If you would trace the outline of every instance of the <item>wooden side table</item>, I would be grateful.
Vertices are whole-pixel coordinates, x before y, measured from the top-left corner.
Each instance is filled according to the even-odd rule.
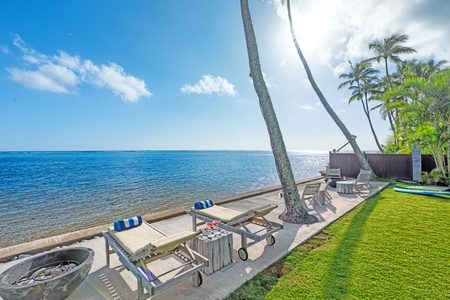
[[[337,181],[336,184],[337,188],[337,192],[339,193],[348,194],[353,194],[353,190],[354,182],[352,181]]]
[[[216,226],[211,227],[213,228],[202,228],[200,234],[196,238],[192,240],[192,248],[203,256],[209,259],[209,266],[203,268],[202,270],[207,276],[219,270],[233,262],[233,240],[232,233]]]

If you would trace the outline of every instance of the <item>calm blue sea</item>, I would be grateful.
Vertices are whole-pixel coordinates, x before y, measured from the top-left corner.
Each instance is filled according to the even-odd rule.
[[[0,152],[0,248],[58,234],[109,223],[115,220],[139,214],[146,214],[192,203],[204,199],[215,199],[279,184],[272,152],[268,151],[79,151],[75,152]],[[296,180],[317,176],[328,162],[328,154],[322,153],[300,152],[288,152]]]

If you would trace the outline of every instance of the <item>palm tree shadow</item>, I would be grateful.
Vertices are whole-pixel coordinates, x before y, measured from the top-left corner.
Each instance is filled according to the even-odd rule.
[[[354,252],[360,241],[364,228],[364,223],[366,222],[367,218],[373,211],[381,198],[376,197],[375,199],[369,199],[365,201],[361,210],[353,219],[349,225],[344,237],[341,242],[337,247],[336,253],[332,259],[331,266],[326,275],[322,298],[327,299],[340,299],[347,298],[347,290],[348,284],[351,274],[351,269]]]

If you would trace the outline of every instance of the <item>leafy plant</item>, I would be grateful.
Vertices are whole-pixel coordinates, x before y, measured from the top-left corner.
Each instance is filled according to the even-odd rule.
[[[422,176],[419,180],[420,183],[423,183],[428,185],[437,184],[441,183],[442,184],[446,184],[447,182],[447,178],[446,176],[441,170],[437,169],[433,169],[432,171],[428,172],[422,172]]]

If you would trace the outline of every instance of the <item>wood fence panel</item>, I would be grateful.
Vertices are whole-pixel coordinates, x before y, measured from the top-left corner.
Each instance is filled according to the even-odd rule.
[[[359,174],[360,166],[359,162],[354,154],[355,153],[331,153],[330,151],[330,155],[329,166],[331,168],[340,168],[341,170],[341,174],[342,176],[351,177],[355,177]]]
[[[378,177],[383,178],[393,178],[404,179],[408,180],[412,179],[412,162],[410,154],[366,154],[367,159],[373,171]]]
[[[411,154],[379,154],[365,153],[365,156],[369,164],[376,175],[381,178],[394,178],[408,180],[412,180],[412,161]],[[329,168],[341,168],[341,174],[344,176],[356,178],[360,170],[360,164],[354,153],[335,153],[329,152]],[[422,154],[422,172],[428,172],[435,168],[435,164],[432,156]]]

